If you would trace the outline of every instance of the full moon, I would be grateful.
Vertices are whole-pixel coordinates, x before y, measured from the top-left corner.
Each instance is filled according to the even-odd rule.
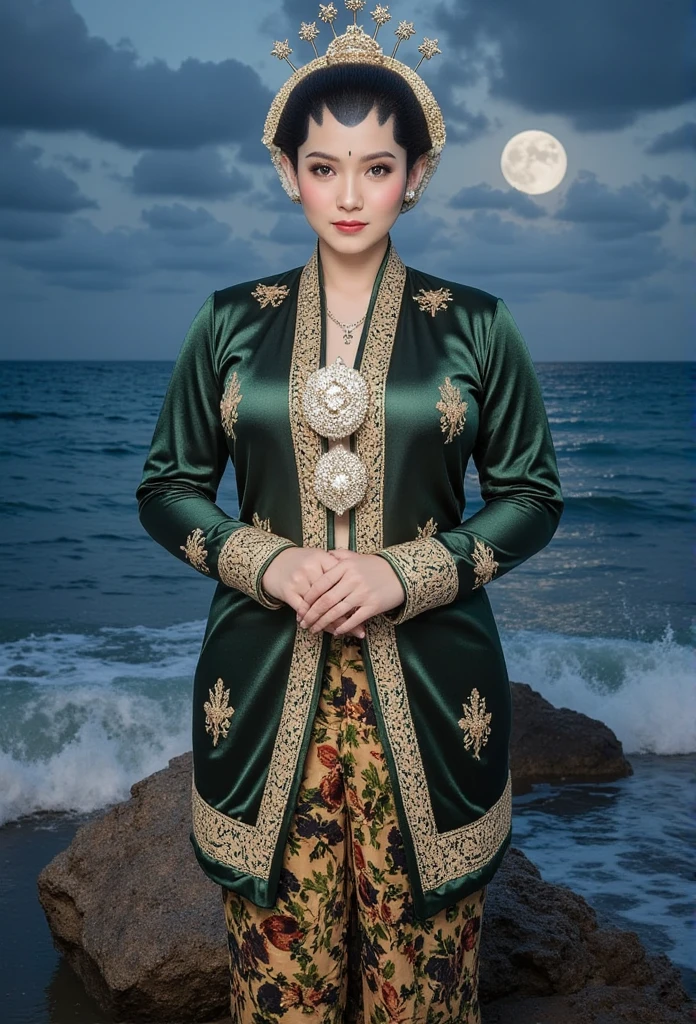
[[[505,178],[510,185],[522,192],[533,195],[546,193],[557,187],[564,178],[567,168],[567,157],[564,147],[553,135],[541,130],[526,130],[512,137],[505,146],[501,158],[501,169]]]

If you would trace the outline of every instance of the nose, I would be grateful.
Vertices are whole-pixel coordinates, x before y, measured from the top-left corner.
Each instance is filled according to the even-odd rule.
[[[340,178],[340,185],[337,197],[337,205],[339,209],[348,211],[361,210],[363,205],[363,200],[359,184],[359,179],[358,175],[348,172]]]

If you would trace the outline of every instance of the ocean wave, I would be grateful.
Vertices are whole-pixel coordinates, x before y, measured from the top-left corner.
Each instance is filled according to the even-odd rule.
[[[205,624],[199,620],[165,628],[102,628],[89,633],[37,633],[0,645],[0,824],[42,810],[88,812],[128,798],[131,784],[166,765],[171,757],[190,749],[191,683]],[[524,631],[500,633],[511,679],[528,683],[555,705],[568,707],[605,722],[619,737],[627,753],[683,754],[696,751],[696,693],[693,686],[693,655],[690,649],[676,643],[668,626],[660,640],[649,642]]]
[[[652,642],[615,638],[561,636],[553,633],[522,631],[501,636],[511,679],[528,683],[555,706],[570,708],[602,721],[614,731],[627,753],[670,755],[696,752],[696,689],[693,684],[694,664],[692,648],[675,642],[672,627],[666,626],[661,638]]]

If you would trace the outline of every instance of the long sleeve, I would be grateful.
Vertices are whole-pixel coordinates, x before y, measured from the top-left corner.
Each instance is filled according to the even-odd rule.
[[[471,455],[478,471],[484,507],[453,529],[384,548],[377,553],[388,560],[402,582],[406,598],[401,605],[384,614],[391,623],[400,623],[427,609],[462,598],[521,564],[548,544],[557,529],[564,507],[554,447],[538,378],[526,344],[504,301],[498,299],[482,359],[479,429]]]
[[[238,588],[267,608],[277,609],[283,605],[262,590],[261,579],[272,559],[284,548],[296,545],[290,540],[228,515],[216,503],[217,492],[229,455],[222,419],[221,402],[223,398],[213,356],[215,297],[213,293],[206,301],[194,319],[177,358],[158,419],[140,483],[136,491],[139,519],[145,529],[160,545],[201,573],[230,587]]]

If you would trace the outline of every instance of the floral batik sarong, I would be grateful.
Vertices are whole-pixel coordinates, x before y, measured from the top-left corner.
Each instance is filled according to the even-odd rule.
[[[348,988],[349,919],[351,902],[357,909],[363,1008],[348,1015],[367,1024],[481,1024],[478,991],[479,946],[486,887],[424,921],[415,921],[401,833],[398,826],[387,766],[357,637],[333,636],[296,807],[287,842],[275,907],[260,908],[235,892],[222,887],[228,937],[232,1024],[278,1024],[312,1020],[318,1024],[343,1024]]]

